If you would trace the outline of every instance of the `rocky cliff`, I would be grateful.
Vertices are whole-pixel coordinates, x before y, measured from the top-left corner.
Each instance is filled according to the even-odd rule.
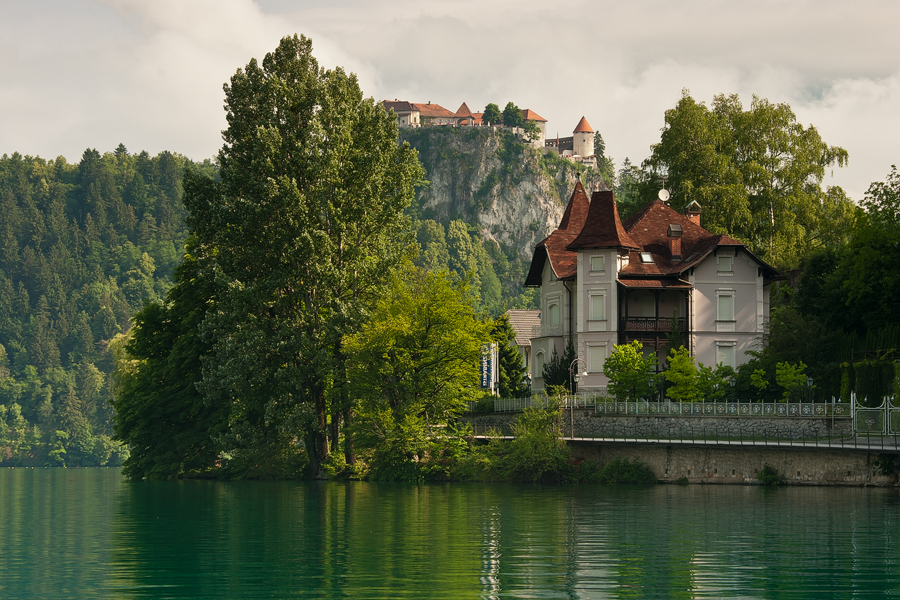
[[[515,250],[521,260],[530,260],[535,245],[557,227],[572,189],[579,175],[587,185],[603,185],[596,173],[555,154],[531,147],[508,131],[485,128],[434,127],[401,130],[401,141],[407,141],[418,150],[430,184],[417,192],[420,217],[446,223],[457,218],[478,226],[484,240],[495,240],[503,247]]]

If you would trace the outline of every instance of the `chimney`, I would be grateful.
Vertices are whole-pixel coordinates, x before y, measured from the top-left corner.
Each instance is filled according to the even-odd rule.
[[[689,220],[696,225],[700,226],[700,222],[701,214],[702,210],[700,206],[696,201],[691,201],[686,208],[686,215]]]
[[[670,224],[668,227],[667,235],[669,243],[670,254],[673,261],[681,261],[681,239],[683,232],[681,225],[675,224]]]

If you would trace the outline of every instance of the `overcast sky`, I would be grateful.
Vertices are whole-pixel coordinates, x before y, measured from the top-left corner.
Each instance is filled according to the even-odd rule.
[[[666,0],[618,2],[602,0],[446,0],[413,2],[389,0],[0,0],[0,154],[15,152],[77,162],[86,147],[111,152],[121,141],[132,152],[172,150],[201,161],[219,149],[224,121],[222,84],[252,57],[263,58],[285,34],[302,33],[313,39],[314,53],[323,67],[340,65],[358,74],[365,95],[436,103],[455,111],[464,100],[474,112],[493,101],[502,107],[509,100],[548,119],[548,135],[568,136],[582,115],[602,134],[618,167],[626,156],[638,164],[658,140],[666,109],[674,107],[686,87],[695,99],[709,104],[716,93],[738,93],[747,107],[753,95],[790,104],[802,124],[816,126],[826,143],[846,148],[851,164],[826,180],[859,201],[871,181],[884,180],[892,164],[900,163],[900,3],[895,0],[807,1]]]

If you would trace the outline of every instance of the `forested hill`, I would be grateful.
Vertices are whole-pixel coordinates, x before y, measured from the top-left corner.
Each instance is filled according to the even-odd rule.
[[[173,152],[130,154],[122,144],[112,153],[87,149],[78,165],[16,154],[0,157],[0,465],[100,465],[120,462],[125,449],[112,440],[114,414],[111,403],[113,360],[107,344],[117,334],[128,330],[132,315],[146,303],[162,299],[171,285],[172,270],[181,262],[186,232],[181,180],[185,167],[216,177],[218,169],[209,161],[197,163]],[[535,307],[535,293],[522,288],[534,244],[555,228],[576,179],[602,185],[598,174],[562,158],[529,147],[506,131],[433,128],[406,132],[400,137],[418,149],[429,183],[418,189],[416,203],[408,209],[421,250],[418,263],[433,270],[446,269],[468,280],[478,310],[492,317],[509,308]]]
[[[109,339],[129,327],[129,319],[145,302],[162,298],[170,285],[172,269],[181,261],[185,232],[180,180],[186,167],[215,175],[212,162],[196,163],[172,152],[130,154],[122,144],[115,151],[101,154],[95,149],[86,150],[79,164],[70,164],[62,157],[52,160],[16,155],[0,157],[0,464],[101,465],[121,460],[122,447],[111,440],[113,412],[109,402],[113,361],[107,349]]]

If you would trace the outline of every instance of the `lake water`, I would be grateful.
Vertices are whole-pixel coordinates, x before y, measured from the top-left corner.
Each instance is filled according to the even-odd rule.
[[[127,482],[116,469],[19,469],[0,469],[0,598],[785,598],[900,598],[900,495],[896,489],[824,488],[766,488],[734,486],[535,486],[484,484],[401,485],[354,482]]]

